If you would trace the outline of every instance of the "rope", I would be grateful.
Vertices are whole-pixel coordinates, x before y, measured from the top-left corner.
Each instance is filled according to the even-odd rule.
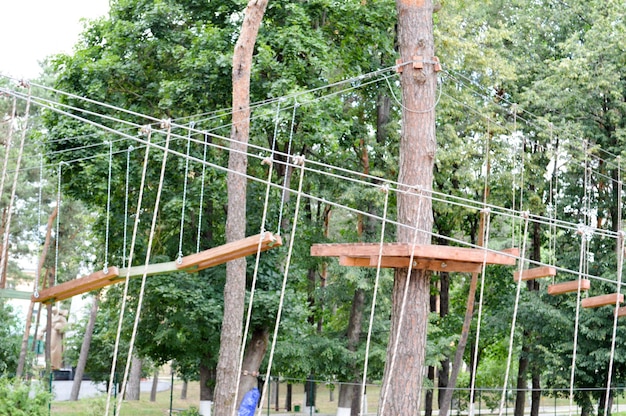
[[[126,164],[125,187],[124,215],[123,247],[122,258],[122,264],[126,264],[126,251],[127,239],[128,217],[129,183],[130,181],[130,155],[134,148],[132,145],[128,147],[126,154]]]
[[[146,178],[147,168],[149,161],[150,146],[146,146],[140,186],[131,242],[128,258],[127,269],[122,298],[122,303],[118,320],[118,325],[114,349],[110,376],[106,402],[105,415],[109,416],[110,400],[113,393],[116,367],[122,328],[124,314],[125,314],[130,276],[130,271],[133,261],[136,238],[138,231],[139,220],[141,212],[142,202]],[[146,132],[148,144],[151,140],[152,130],[148,128]]]
[[[107,208],[106,206],[107,213],[106,220],[105,243],[105,259],[103,268],[103,272],[105,275],[108,274],[108,262],[109,240],[110,214],[111,187],[112,175],[112,153],[113,155],[112,143],[113,142],[109,141],[109,160],[108,173],[107,196]]]
[[[587,227],[582,225],[579,229],[578,233],[581,237],[579,265],[579,273],[577,293],[575,319],[575,323],[572,360],[570,376],[569,403],[569,416],[572,416],[572,410],[574,398],[574,384],[577,349],[579,326],[580,307],[581,299],[581,292],[582,276],[585,265],[586,250],[587,250],[586,246],[588,238]]]
[[[294,218],[292,225],[291,235],[287,257],[285,262],[283,279],[281,289],[278,309],[276,318],[275,325],[265,379],[269,381],[272,367],[274,354],[278,336],[278,332],[284,303],[285,291],[292,255],[298,221],[304,174],[305,160],[304,156],[298,156],[293,159],[294,165],[300,165],[300,175],[295,207]],[[263,403],[266,395],[269,382],[265,382],[263,388],[260,403]],[[259,408],[258,416],[262,416],[262,408]]]
[[[384,198],[383,219],[381,229],[378,258],[376,269],[376,274],[373,293],[368,330],[365,353],[365,357],[362,382],[361,385],[361,407],[359,411],[360,416],[365,414],[366,403],[364,402],[365,398],[366,383],[368,370],[369,356],[371,340],[373,328],[375,310],[380,278],[384,241],[387,215],[388,211],[389,191],[388,185],[383,185],[381,189],[385,196]]]
[[[186,148],[185,169],[184,179],[183,194],[181,213],[180,229],[179,238],[179,249],[178,256],[176,262],[181,265],[183,254],[182,249],[183,245],[184,225],[186,202],[187,189],[189,169],[189,161],[191,138],[191,131],[194,127],[195,123],[192,121],[189,126],[187,144]]]
[[[204,135],[205,141],[203,147],[203,154],[201,180],[200,199],[199,203],[198,224],[197,231],[196,252],[200,252],[200,244],[202,224],[204,193],[205,182],[206,170],[206,164],[207,148],[206,141],[208,137],[207,135]]]
[[[23,154],[25,140],[28,127],[31,100],[30,99],[30,85],[28,88],[28,98],[26,106],[24,124],[22,131],[18,156],[15,169],[10,199],[7,210],[6,222],[2,247],[2,253],[0,261],[0,281],[2,284],[0,287],[4,287],[5,283],[5,274],[8,264],[8,248],[11,222],[13,207],[17,189],[20,167]]]
[[[479,346],[481,330],[483,307],[484,292],[487,261],[487,251],[485,250],[482,264],[480,289],[479,298],[479,303],[477,324],[474,354],[470,391],[470,407],[469,416],[474,416],[474,406],[475,388],[477,371]],[[482,213],[484,216],[485,225],[483,235],[484,247],[488,247],[490,231],[490,211],[486,208]]]
[[[509,377],[512,359],[514,337],[521,290],[523,279],[521,279],[521,275],[524,268],[525,260],[525,254],[528,230],[529,216],[526,212],[524,216],[524,229],[521,247],[522,245],[519,262],[519,272],[520,278],[517,285],[516,296],[510,334],[508,354],[507,363],[504,380],[504,386],[502,390],[499,411],[499,416],[502,416],[506,402],[506,395],[508,387],[508,379]]]
[[[41,227],[42,196],[43,184],[43,151],[40,155],[39,185],[38,188],[38,203],[37,226],[37,233],[39,234]],[[39,298],[39,283],[41,276],[41,272],[40,267],[37,267],[35,273],[36,273],[35,278],[33,295],[35,299]],[[41,236],[38,237],[41,239]]]
[[[14,95],[12,105],[11,116],[8,123],[9,127],[7,136],[3,166],[2,173],[0,181],[0,199],[4,193],[5,180],[6,180],[8,165],[9,158],[12,145],[12,140],[14,129],[14,125],[16,118],[16,103],[17,99]]]
[[[394,344],[391,356],[391,361],[388,373],[386,376],[387,381],[391,380],[395,369],[395,365],[400,336],[398,335],[401,333],[406,307],[406,303],[408,296],[408,292],[412,275],[415,250],[417,243],[417,238],[420,231],[418,225],[421,214],[423,203],[423,193],[421,189],[418,189],[419,200],[417,213],[415,223],[411,253],[409,259],[409,265],[402,300],[400,315],[398,322],[398,327],[396,330],[396,336],[394,340]],[[384,410],[386,405],[387,399],[389,392],[389,386],[391,383],[387,382],[385,388],[380,407],[380,414],[384,414]],[[420,407],[419,398],[422,396],[419,393],[418,398],[418,403],[416,407],[418,410]]]
[[[277,228],[277,234],[280,235],[283,213],[286,198],[287,190],[287,181],[289,174],[290,167],[287,163],[285,166],[285,172],[283,184],[283,188],[281,196],[281,202],[279,212],[279,218]],[[288,146],[286,154],[288,159],[290,157],[294,131],[295,119],[296,111],[299,106],[300,105],[296,102],[293,107]]]
[[[603,415],[608,415],[608,409],[611,386],[613,371],[615,351],[618,320],[619,316],[618,314],[620,306],[619,298],[621,294],[623,268],[624,258],[625,240],[622,236],[618,250],[617,287],[617,297],[614,311],[611,344],[607,381],[604,404],[604,411]]]
[[[160,127],[167,130],[165,149],[163,157],[159,182],[154,208],[152,222],[149,236],[145,262],[140,291],[136,312],[134,324],[129,345],[127,360],[121,391],[118,399],[117,414],[121,411],[122,404],[126,389],[126,387],[137,331],[140,318],[145,289],[146,280],[149,266],[153,242],[155,234],[158,215],[163,186],[168,154],[169,145],[171,136],[171,124],[169,120],[164,120]]]
[[[55,260],[54,281],[54,285],[58,284],[57,283],[58,270],[59,250],[60,225],[61,203],[62,203],[61,196],[62,170],[62,165],[65,164],[62,160],[58,165],[57,176],[58,180],[57,189],[57,199],[56,203],[57,205],[56,228],[55,232],[56,236],[55,241]]]
[[[240,381],[243,368],[243,364],[245,353],[245,347],[247,343],[248,334],[251,321],[252,311],[258,274],[259,264],[263,238],[265,231],[265,223],[266,221],[269,202],[270,187],[274,163],[269,161],[268,176],[264,201],[264,205],[261,222],[260,231],[260,236],[256,252],[255,263],[251,286],[245,325],[240,350],[240,354],[236,378],[236,386],[239,386]],[[234,400],[232,410],[232,415],[235,416],[237,412],[237,407],[238,403]],[[273,162],[274,157],[273,152],[274,146],[272,146],[272,153],[270,158]],[[276,118],[278,119],[279,107],[276,114]],[[277,137],[274,134],[274,139]]]

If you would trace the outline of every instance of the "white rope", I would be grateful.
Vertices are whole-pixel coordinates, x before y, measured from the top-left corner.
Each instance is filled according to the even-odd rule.
[[[581,297],[581,286],[587,248],[586,247],[588,236],[587,227],[584,225],[580,227],[579,234],[581,237],[578,283],[576,304],[575,321],[573,348],[572,361],[570,375],[569,404],[568,415],[573,416],[572,410],[574,399],[574,385],[577,350],[579,326],[579,322]]]
[[[39,181],[38,192],[38,203],[37,226],[37,235],[40,241],[41,239],[40,233],[41,227],[42,198],[43,182],[43,152],[41,152],[40,157]],[[33,295],[35,299],[39,298],[39,287],[41,276],[41,268],[37,266],[35,273],[35,278]],[[38,258],[41,253],[42,249],[40,249]],[[41,248],[42,246],[40,243],[39,245]]]
[[[146,255],[138,302],[136,309],[136,314],[128,350],[127,360],[123,380],[122,386],[118,400],[117,415],[121,410],[122,404],[125,393],[133,352],[142,306],[145,291],[145,287],[155,233],[159,210],[160,203],[163,187],[165,173],[168,156],[168,152],[171,135],[171,124],[169,120],[163,120],[161,128],[167,130],[165,149],[163,157],[157,193],[154,208]]]
[[[203,145],[203,159],[201,165],[202,166],[200,194],[199,207],[198,220],[197,235],[196,248],[196,252],[200,252],[200,244],[202,225],[202,220],[204,208],[204,194],[206,171],[206,165],[207,149],[208,147],[206,143],[207,135],[204,136],[205,141]]]
[[[258,276],[258,271],[260,260],[261,249],[265,231],[265,224],[267,217],[268,207],[269,203],[270,185],[273,172],[273,152],[270,157],[272,161],[268,163],[268,176],[263,209],[260,228],[260,235],[257,247],[255,262],[251,286],[245,325],[240,350],[240,354],[237,371],[235,385],[239,386],[240,381],[243,368],[243,364],[249,329],[251,321],[253,304]],[[236,415],[239,403],[233,400],[232,415]]]
[[[508,388],[508,380],[511,366],[516,323],[518,312],[521,289],[523,280],[521,277],[525,262],[525,254],[527,239],[529,219],[529,215],[524,215],[524,229],[522,237],[521,248],[518,271],[520,276],[517,285],[516,296],[511,327],[507,362],[504,380],[504,384],[500,401],[499,410],[499,416],[503,414],[506,402],[506,395]]]
[[[128,147],[126,154],[126,163],[125,186],[124,214],[124,222],[123,241],[122,260],[122,264],[126,264],[127,242],[127,234],[129,210],[128,208],[129,196],[130,170],[130,158],[131,152],[135,149],[132,145]]]
[[[10,119],[8,121],[8,133],[5,145],[5,153],[4,157],[2,173],[0,181],[0,200],[4,193],[5,181],[6,180],[10,151],[12,147],[12,139],[14,131],[14,125],[16,121],[16,111],[17,99],[14,95]]]
[[[419,199],[417,212],[414,229],[413,239],[407,272],[406,281],[403,294],[399,320],[398,321],[398,328],[395,329],[395,337],[388,374],[386,374],[386,383],[380,406],[380,414],[384,414],[386,404],[389,393],[390,380],[392,380],[395,369],[396,358],[404,319],[409,289],[412,275],[415,250],[417,243],[417,239],[420,231],[419,226],[423,204],[423,193],[421,189],[418,190]],[[420,406],[419,401],[421,397],[421,392],[418,396],[418,403],[416,407],[418,410]]]
[[[113,142],[109,141],[109,159],[108,172],[107,193],[106,220],[105,243],[105,257],[103,269],[104,275],[108,274],[108,265],[109,243],[110,216],[111,191],[112,171],[112,160],[113,152],[112,143]]]
[[[28,88],[28,98],[26,106],[24,124],[21,133],[21,138],[16,167],[14,173],[13,183],[9,203],[7,207],[7,212],[2,249],[0,261],[0,281],[4,286],[5,282],[5,275],[8,265],[9,239],[14,200],[16,195],[19,175],[21,162],[23,155],[24,145],[28,128],[31,99],[30,101],[30,85]]]
[[[149,161],[150,146],[146,146],[141,179],[133,229],[130,248],[128,258],[127,269],[122,297],[122,302],[119,316],[113,355],[106,402],[105,415],[109,416],[111,398],[113,394],[115,386],[115,374],[123,321],[126,307],[131,268],[133,260],[136,240],[142,207],[142,202],[146,178],[147,168]],[[148,142],[151,142],[152,129],[147,129],[146,133]]]
[[[469,416],[474,416],[474,407],[475,387],[477,375],[478,355],[481,330],[483,308],[484,292],[487,261],[487,251],[485,250],[482,264],[481,275],[481,286],[479,296],[479,302],[475,345],[471,381],[469,406],[470,404]],[[490,211],[486,209],[481,213],[484,217],[484,222],[485,224],[483,232],[483,244],[485,248],[489,246],[490,224]]]
[[[55,235],[56,233],[55,244],[55,260],[54,281],[54,285],[58,284],[57,283],[58,271],[59,250],[60,228],[61,204],[62,203],[61,196],[62,170],[62,165],[65,164],[62,160],[58,165],[57,176],[58,180],[57,189],[57,198],[56,203],[57,207],[56,226]]]
[[[288,252],[284,268],[284,273],[282,282],[279,302],[272,341],[265,378],[266,382],[263,386],[261,397],[259,403],[263,403],[267,392],[267,387],[269,384],[275,349],[277,341],[279,328],[283,309],[286,286],[292,256],[298,221],[304,174],[305,160],[304,156],[294,157],[293,163],[300,166],[300,174],[294,214]],[[262,416],[262,407],[258,411],[258,416]]]
[[[280,235],[284,208],[286,198],[287,190],[287,181],[289,174],[290,166],[287,164],[285,164],[285,171],[283,183],[283,188],[281,196],[281,202],[279,212],[279,217],[277,227],[277,234]],[[290,127],[290,131],[286,160],[290,157],[293,138],[295,121],[296,111],[299,106],[300,105],[296,102],[293,107],[291,123]]]
[[[387,214],[388,212],[389,190],[388,185],[385,185],[380,188],[384,195],[383,220],[381,226],[379,249],[376,269],[376,273],[372,299],[365,353],[363,374],[361,386],[361,391],[360,395],[361,399],[361,406],[359,410],[359,415],[361,416],[365,414],[366,405],[365,401],[366,397],[366,386],[369,360],[369,356],[376,304],[380,279],[384,243]]]
[[[603,415],[608,415],[608,410],[612,379],[615,353],[616,339],[616,335],[619,316],[618,314],[620,306],[620,302],[619,299],[621,295],[622,279],[624,256],[624,251],[625,247],[624,244],[625,240],[622,236],[620,240],[620,244],[618,247],[617,266],[617,296],[614,310],[612,334],[611,343],[610,356],[608,370],[606,390],[605,394],[604,411]],[[621,204],[621,201],[617,202]]]
[[[194,127],[195,123],[192,121],[189,126],[188,137],[186,143],[186,148],[185,169],[183,191],[182,205],[181,210],[181,216],[179,238],[179,248],[178,257],[176,261],[178,264],[182,264],[183,250],[182,252],[183,245],[184,225],[186,202],[188,180],[189,168],[189,161],[191,138],[191,131]]]

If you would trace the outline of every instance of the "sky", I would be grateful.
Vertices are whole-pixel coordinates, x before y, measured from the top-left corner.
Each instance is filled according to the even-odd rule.
[[[3,2],[0,23],[0,74],[7,75],[17,78],[30,79],[37,78],[41,71],[38,63],[48,56],[59,53],[71,53],[74,45],[78,40],[83,27],[82,18],[91,19],[106,15],[109,7],[109,0],[21,0]]]

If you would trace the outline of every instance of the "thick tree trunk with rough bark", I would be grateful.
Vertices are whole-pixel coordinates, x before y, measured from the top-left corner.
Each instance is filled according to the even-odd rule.
[[[430,244],[433,223],[432,206],[429,193],[432,188],[434,159],[436,147],[435,130],[435,101],[436,79],[433,62],[434,52],[433,25],[433,5],[431,0],[397,0],[398,24],[398,39],[401,61],[409,64],[402,66],[401,81],[403,107],[399,175],[400,191],[398,195],[398,221],[408,227],[398,226],[398,241],[406,243]],[[414,269],[409,276],[407,269],[397,269],[395,275],[392,297],[392,321],[379,409],[379,413],[384,416],[418,414],[423,385],[427,322],[429,309],[430,271]],[[414,234],[413,226],[422,231]]]
[[[133,354],[131,362],[131,366],[126,391],[125,399],[131,401],[138,401],[140,398],[140,390],[141,374],[142,360]]]
[[[250,0],[246,8],[240,35],[234,48],[232,77],[233,87],[233,112],[229,161],[228,165],[229,171],[227,178],[228,208],[226,224],[226,242],[233,242],[244,238],[246,227],[246,180],[247,161],[246,152],[249,139],[250,115],[249,99],[250,76],[253,52],[258,32],[267,4],[269,0]],[[227,263],[226,280],[224,291],[224,318],[222,324],[215,393],[215,416],[230,416],[236,403],[238,386],[237,381],[245,302],[246,262],[243,258]]]
[[[365,296],[364,289],[356,289],[353,298],[352,306],[347,329],[347,348],[351,351],[356,351],[359,341]],[[351,384],[341,383],[339,392],[337,416],[353,414],[358,414],[360,400],[360,391],[361,387],[359,383]],[[352,370],[356,379],[360,373],[354,362]]]
[[[242,373],[239,386],[239,395],[237,400],[238,406],[246,393],[252,389],[258,386],[258,381],[259,369],[266,352],[269,340],[269,333],[267,328],[260,328],[255,330],[249,343],[246,349],[246,353],[242,365]]]
[[[153,380],[151,388],[150,398],[150,402],[155,402],[156,400],[158,388],[159,376],[159,368],[155,368],[153,376]]]
[[[72,386],[70,397],[70,401],[74,401],[78,400],[81,385],[87,361],[97,315],[100,293],[93,297],[93,301],[88,322],[83,339]]]

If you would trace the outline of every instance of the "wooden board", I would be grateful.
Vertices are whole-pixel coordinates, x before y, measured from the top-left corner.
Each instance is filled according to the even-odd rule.
[[[58,301],[105,287],[125,280],[126,276],[132,277],[143,276],[144,272],[148,276],[184,270],[190,272],[194,272],[252,254],[256,254],[260,242],[262,251],[281,246],[282,242],[280,236],[267,232],[235,242],[216,247],[190,256],[183,257],[181,263],[173,262],[167,262],[119,269],[115,267],[110,267],[107,274],[101,271],[69,281],[41,291],[38,298],[31,297],[34,302],[51,302]]]
[[[275,247],[283,246],[281,236],[266,232],[265,233],[251,236],[241,240],[216,247],[191,255],[183,257],[181,263],[176,265],[177,269],[190,272],[194,272],[225,263],[232,260],[250,255],[256,254],[259,247],[259,241],[261,244],[260,251],[263,252]]]
[[[626,316],[626,307],[620,307],[616,310],[616,314],[618,317],[622,317]]]
[[[0,298],[17,299],[26,300],[30,300],[33,292],[21,291],[13,289],[0,289]]]
[[[488,264],[515,265],[519,252],[516,248],[498,252],[479,249],[434,245],[415,245],[413,253],[413,268],[437,271],[464,272],[480,272],[484,261]],[[381,246],[377,243],[357,243],[355,244],[316,244],[312,246],[310,252],[312,256],[339,257],[340,265],[363,267],[377,267],[379,258],[382,253],[381,267],[396,268],[405,268],[410,266],[412,244],[394,243],[383,244],[381,253]]]
[[[581,306],[585,308],[593,308],[610,305],[615,305],[619,303],[623,303],[624,299],[624,295],[622,294],[612,293],[614,294],[610,294],[597,296],[586,298],[581,301]]]
[[[66,282],[62,283],[52,287],[41,290],[38,298],[32,297],[32,301],[45,303],[63,300],[84,293],[99,289],[115,283],[119,275],[119,269],[116,267],[109,267],[106,275],[103,270]]]
[[[529,269],[523,270],[521,273],[521,279],[524,281],[528,280],[532,280],[540,278],[556,276],[556,268],[548,266],[540,266],[542,267],[537,267]],[[519,281],[520,277],[520,272],[516,271],[514,274],[514,278],[515,282]]]
[[[556,295],[574,292],[577,292],[579,287],[579,280],[575,280],[549,285],[548,288],[548,294],[552,295]],[[590,289],[590,280],[586,279],[580,279],[580,291],[586,291]]]

